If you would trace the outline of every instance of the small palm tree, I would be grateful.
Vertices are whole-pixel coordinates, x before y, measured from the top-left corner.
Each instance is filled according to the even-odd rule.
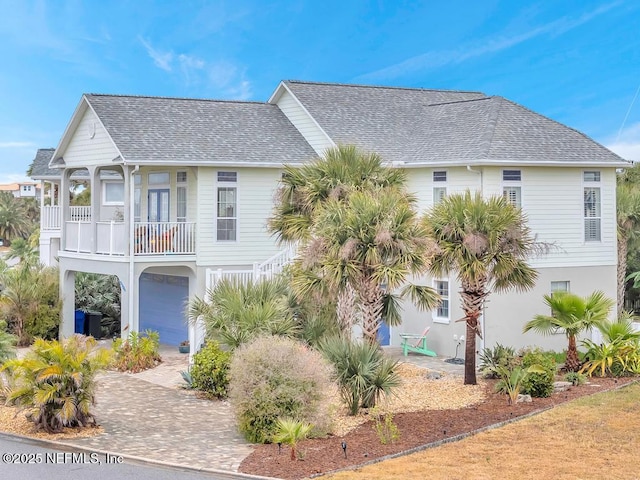
[[[531,234],[521,210],[512,206],[501,196],[484,199],[480,193],[466,193],[450,195],[437,204],[425,218],[428,235],[435,241],[437,249],[429,269],[434,275],[441,276],[451,271],[456,272],[461,285],[461,300],[466,326],[465,365],[464,384],[476,384],[476,336],[482,336],[479,321],[484,303],[491,291],[506,291],[512,289],[523,291],[533,288],[538,274],[527,262],[528,257],[542,247]]]
[[[27,217],[25,207],[9,192],[0,192],[0,238],[8,240],[10,242],[17,238],[27,238],[33,226]]]
[[[15,357],[15,346],[17,342],[17,337],[11,334],[7,330],[7,324],[4,320],[0,320],[0,365],[7,360]]]
[[[291,448],[291,461],[296,460],[296,449],[298,442],[307,438],[313,427],[311,424],[306,423],[287,417],[283,418],[279,418],[276,425],[277,431],[273,438],[273,442],[281,444],[282,443],[289,445]]]
[[[110,351],[97,348],[97,342],[91,337],[74,336],[62,342],[36,339],[31,352],[25,358],[10,360],[1,368],[8,372],[14,382],[7,395],[7,403],[27,411],[27,418],[35,424],[37,429],[43,429],[50,433],[60,432],[65,427],[73,427],[95,425],[95,420],[89,409],[94,405],[95,375],[109,364]]]
[[[579,371],[580,365],[576,342],[576,337],[581,333],[599,325],[606,320],[614,304],[613,300],[606,298],[603,292],[597,291],[585,298],[569,292],[560,291],[544,296],[545,304],[552,310],[552,315],[537,315],[524,326],[524,333],[531,330],[545,335],[549,335],[559,330],[564,332],[568,339],[568,346],[565,366],[568,371]]]
[[[224,279],[217,283],[207,294],[210,300],[206,300],[196,297],[188,304],[188,317],[192,323],[201,318],[204,323],[207,337],[235,349],[242,344],[262,335],[271,335],[294,336],[298,330],[298,325],[289,306],[289,290],[285,278],[279,278],[245,283],[237,279]]]

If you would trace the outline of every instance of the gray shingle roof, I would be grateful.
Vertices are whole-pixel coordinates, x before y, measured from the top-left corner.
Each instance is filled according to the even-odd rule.
[[[60,170],[52,169],[49,168],[49,163],[54,153],[55,149],[51,148],[47,148],[43,149],[38,149],[36,155],[31,164],[31,178],[35,179],[52,178],[56,178],[61,177]]]
[[[286,81],[287,86],[335,143],[354,144],[364,149],[379,153],[385,161],[412,163],[434,162],[443,163],[465,162],[486,163],[493,161],[535,162],[611,162],[619,164],[623,159],[583,134],[501,97],[489,97],[479,92],[469,92],[328,84]]]
[[[267,162],[276,164],[301,162],[316,156],[312,149],[277,106],[265,103],[153,97],[121,96],[88,94],[85,97],[100,119],[127,162],[180,163],[188,164],[226,162],[247,163]]]

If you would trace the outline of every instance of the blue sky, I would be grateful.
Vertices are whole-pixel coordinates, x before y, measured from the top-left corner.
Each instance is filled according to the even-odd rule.
[[[366,0],[278,1],[261,0],[181,1],[0,0],[0,183],[21,179],[39,147],[55,147],[84,92],[253,100],[266,101],[281,79],[469,90],[503,96],[583,132],[627,158],[640,161],[640,2],[633,0],[595,1],[584,0],[542,1],[455,0],[443,1]]]

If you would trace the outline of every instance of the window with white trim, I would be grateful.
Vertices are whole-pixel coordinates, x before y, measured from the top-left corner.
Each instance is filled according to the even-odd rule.
[[[433,171],[433,180],[434,184],[433,191],[433,204],[434,206],[441,202],[445,198],[447,194],[447,189],[446,185],[447,179],[447,171]]]
[[[115,180],[113,181],[103,181],[103,205],[124,205],[124,181],[120,180],[120,181]]]
[[[561,291],[567,292],[570,291],[570,282],[568,281],[552,281],[550,291],[551,289],[551,292],[552,296],[554,292]]]
[[[176,185],[177,183],[176,192],[176,218],[177,222],[187,222],[187,171],[178,171],[176,174]]]
[[[440,302],[434,314],[434,322],[447,323],[449,322],[449,317],[450,313],[449,308],[449,282],[446,280],[434,280],[434,287],[436,291],[441,298]]]
[[[517,208],[521,208],[521,170],[502,170],[503,196],[507,202]]]
[[[600,171],[583,171],[584,193],[583,192],[584,209],[584,238],[586,242],[593,241],[601,241],[601,200]]]
[[[217,186],[217,224],[216,228],[218,241],[235,241],[237,238],[237,187],[229,185],[221,186]],[[218,183],[235,184],[237,181],[237,172],[218,172],[217,177]]]

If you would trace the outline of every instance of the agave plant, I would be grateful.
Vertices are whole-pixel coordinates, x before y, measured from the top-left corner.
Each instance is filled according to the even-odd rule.
[[[36,428],[52,433],[60,432],[65,427],[75,427],[92,425],[96,423],[90,409],[94,403],[95,375],[109,364],[110,352],[97,347],[97,342],[91,337],[74,336],[62,342],[37,339],[31,352],[23,359],[15,359],[7,361],[2,368],[12,378],[12,384],[6,399],[8,404],[17,406],[27,411],[26,417],[35,424]]]

